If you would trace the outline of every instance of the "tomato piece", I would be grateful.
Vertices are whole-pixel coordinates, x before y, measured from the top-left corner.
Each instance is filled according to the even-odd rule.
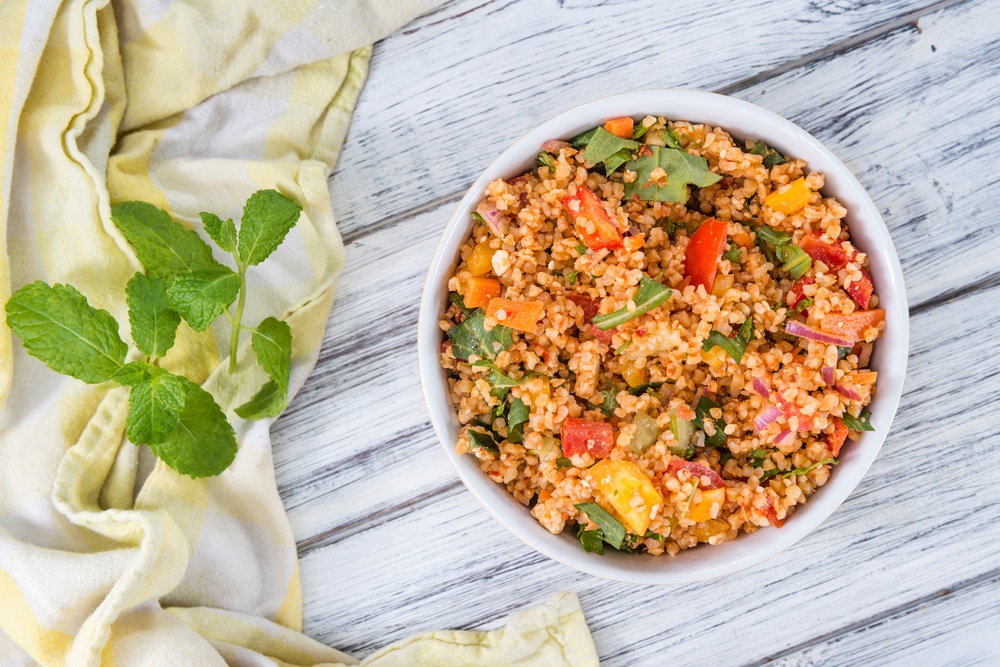
[[[631,139],[634,128],[634,120],[630,117],[623,117],[609,120],[604,125],[604,129],[614,135],[624,139]]]
[[[491,298],[488,304],[486,314],[491,317],[496,318],[499,323],[514,329],[528,333],[534,333],[538,322],[544,313],[544,304],[539,301],[514,301],[502,298]]]
[[[856,341],[861,341],[865,330],[877,325],[885,319],[885,309],[872,309],[852,312],[848,314],[836,313],[830,313],[824,316],[819,325],[820,331],[841,336]]]
[[[726,488],[727,484],[720,475],[710,468],[704,465],[684,460],[679,458],[674,458],[668,465],[667,472],[672,475],[676,476],[679,471],[683,469],[688,471],[692,476],[700,478],[708,476],[710,482],[708,485],[701,488],[714,489]]]
[[[565,196],[561,200],[574,222],[575,229],[577,234],[588,248],[592,250],[607,249],[618,249],[624,247],[622,235],[609,216],[603,203],[594,192],[584,186],[578,186],[574,194]]]
[[[726,240],[728,226],[727,222],[709,218],[702,223],[691,237],[686,250],[684,274],[690,278],[693,285],[702,285],[707,290],[711,289]]]
[[[599,312],[601,299],[578,294],[567,294],[566,298],[574,303],[582,309],[584,313],[585,320],[588,324]]]
[[[786,420],[790,420],[793,417],[798,417],[798,422],[797,431],[802,432],[813,430],[813,417],[804,415],[799,407],[796,403],[788,401],[781,396],[780,392],[775,392],[775,399]]]
[[[601,458],[607,457],[614,445],[614,431],[610,423],[600,422],[579,418],[567,417],[563,424],[561,433],[563,453],[568,457],[589,452],[593,457]]]
[[[613,333],[617,328],[614,328],[606,330],[602,330],[596,325],[592,325],[591,332],[595,339],[606,345],[611,345]]]
[[[846,440],[849,430],[843,421],[839,418],[833,416],[834,431],[826,435],[826,442],[834,457],[839,456],[840,451]]]
[[[785,300],[792,309],[797,309],[800,302],[807,298],[804,292],[805,285],[815,284],[814,278],[807,276],[803,276],[796,281],[792,286]]]
[[[770,524],[777,528],[781,528],[785,524],[785,519],[778,519],[776,510],[769,496],[765,505],[760,511],[768,520]]]
[[[861,279],[853,281],[846,289],[847,293],[857,305],[863,309],[868,307],[873,291],[873,284],[871,279],[871,275],[867,268],[861,267]]]
[[[638,535],[645,534],[655,508],[662,507],[663,498],[648,475],[633,462],[622,460],[602,460],[589,469],[597,495],[596,499],[599,505],[618,519],[631,532]]]
[[[856,252],[849,253],[839,244],[830,244],[820,240],[821,232],[815,231],[813,233],[804,237],[799,243],[799,247],[809,255],[812,260],[822,262],[833,271],[844,268]]]
[[[488,305],[491,299],[501,296],[501,285],[497,280],[488,278],[476,277],[471,277],[468,281],[464,298],[464,303],[467,308],[477,308]]]

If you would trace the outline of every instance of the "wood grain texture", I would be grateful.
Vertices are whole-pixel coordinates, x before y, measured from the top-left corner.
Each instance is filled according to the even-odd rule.
[[[1000,5],[994,2],[939,3],[915,22],[909,16],[926,5],[898,2],[766,3],[756,6],[716,2],[684,19],[649,2],[599,3],[585,0],[533,3],[531,21],[523,19],[526,1],[452,3],[381,44],[332,188],[349,255],[317,368],[273,430],[278,481],[300,548],[308,634],[360,655],[420,630],[497,626],[508,614],[565,589],[578,592],[605,664],[759,664],[774,656],[785,664],[887,664],[962,664],[975,664],[976,636],[996,628],[996,517],[1000,508],[1000,438],[995,429],[1000,401],[1000,275],[987,251],[995,237],[1000,81]],[[904,267],[912,310],[909,372],[899,414],[878,460],[842,508],[799,545],[747,572],[697,586],[658,588],[603,582],[536,555],[497,525],[457,481],[430,428],[416,374],[415,327],[420,289],[437,238],[464,187],[502,146],[555,111],[607,93],[663,84],[664,70],[690,86],[708,89],[735,86],[734,94],[787,116],[820,138],[854,170],[884,214]],[[672,37],[640,47],[625,39],[645,6],[649,30]],[[715,41],[731,51],[704,49],[692,56],[695,44]],[[802,39],[777,39],[801,23]],[[938,591],[955,587],[956,594],[931,602]]]

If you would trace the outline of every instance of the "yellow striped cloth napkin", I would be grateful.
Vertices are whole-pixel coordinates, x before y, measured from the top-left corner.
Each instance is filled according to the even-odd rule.
[[[331,211],[327,184],[367,70],[371,44],[442,0],[177,0],[10,0],[0,3],[0,303],[21,285],[38,280],[75,285],[95,306],[111,312],[127,336],[124,284],[141,266],[110,218],[111,203],[134,199],[149,201],[201,233],[200,210],[238,219],[245,198],[257,189],[278,188],[303,204],[303,215],[285,242],[256,274],[251,326],[267,314],[280,314],[295,334],[290,389],[294,395],[315,363],[344,251]],[[288,665],[357,664],[353,658],[301,635],[302,605],[295,543],[276,490],[267,421],[243,423],[232,412],[267,378],[250,362],[229,376],[218,363],[226,342],[182,326],[164,364],[210,390],[236,426],[239,450],[233,465],[217,478],[195,480],[179,475],[124,438],[127,390],[89,385],[57,375],[26,354],[0,322],[0,665]],[[596,664],[596,655],[575,595],[563,595],[542,607],[513,616],[504,631],[431,633],[389,647],[363,661],[369,665]]]

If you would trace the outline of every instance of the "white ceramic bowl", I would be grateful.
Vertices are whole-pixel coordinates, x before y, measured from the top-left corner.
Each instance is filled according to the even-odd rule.
[[[590,102],[555,117],[523,136],[507,149],[473,183],[448,222],[434,254],[422,296],[418,327],[418,354],[421,379],[432,423],[446,455],[469,490],[503,526],[536,550],[575,569],[609,579],[650,584],[688,583],[729,574],[756,564],[797,542],[830,515],[855,488],[876,456],[888,432],[901,395],[908,351],[908,309],[901,267],[887,228],[871,198],[846,166],[814,137],[784,118],[762,108],[734,98],[693,90],[650,90],[617,95]],[[847,445],[828,483],[796,510],[780,530],[769,526],[725,544],[684,550],[677,557],[628,554],[606,549],[603,556],[584,552],[571,529],[558,536],[550,534],[502,487],[482,473],[472,455],[459,456],[454,450],[459,428],[438,356],[443,335],[437,324],[447,303],[447,281],[455,266],[460,246],[471,230],[470,214],[484,195],[487,184],[497,178],[509,178],[531,169],[540,146],[547,139],[568,138],[617,116],[641,117],[648,114],[721,126],[738,139],[761,139],[782,153],[807,161],[809,169],[826,174],[824,193],[835,197],[849,210],[846,218],[854,243],[868,254],[880,307],[886,308],[887,328],[875,347],[870,366],[879,372],[877,395],[869,406],[876,431],[865,433],[860,442]]]

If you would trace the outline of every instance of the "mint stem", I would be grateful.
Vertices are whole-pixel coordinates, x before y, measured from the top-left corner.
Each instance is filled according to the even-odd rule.
[[[246,300],[246,280],[245,276],[246,268],[241,262],[239,266],[240,286],[239,295],[231,332],[229,372],[231,374],[235,372],[237,363],[237,355],[242,318]]]

